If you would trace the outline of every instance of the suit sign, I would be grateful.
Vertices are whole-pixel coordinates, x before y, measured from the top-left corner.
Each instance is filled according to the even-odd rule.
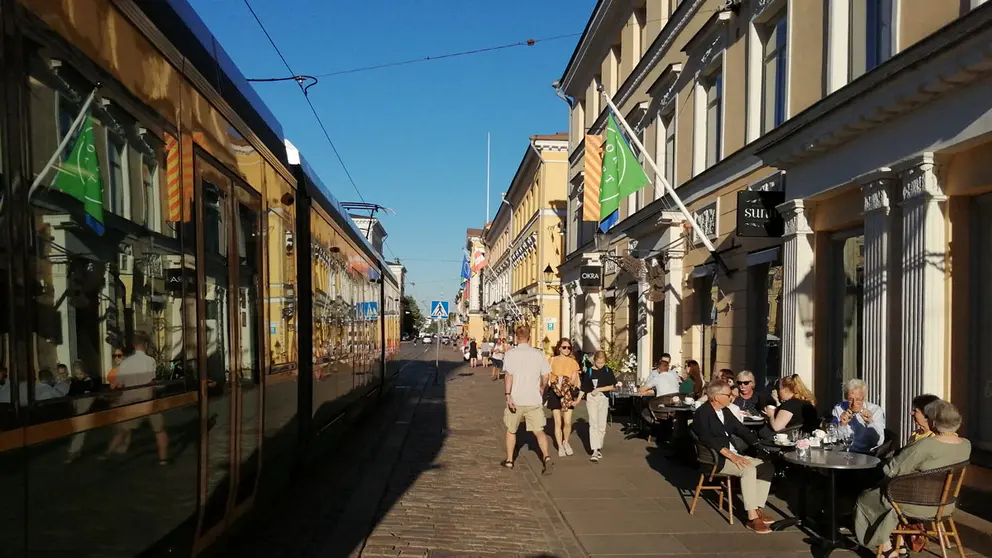
[[[757,191],[740,191],[738,195],[737,220],[737,237],[782,237],[784,229],[784,220],[781,214],[776,210],[776,206],[785,202],[785,194],[781,192]]]
[[[582,266],[580,270],[580,286],[585,287],[601,287],[602,281],[602,268],[598,266]]]

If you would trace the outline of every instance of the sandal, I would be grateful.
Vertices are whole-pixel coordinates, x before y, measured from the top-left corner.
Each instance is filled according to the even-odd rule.
[[[505,460],[501,462],[502,466],[508,469],[513,469],[514,467],[514,462],[510,460]]]

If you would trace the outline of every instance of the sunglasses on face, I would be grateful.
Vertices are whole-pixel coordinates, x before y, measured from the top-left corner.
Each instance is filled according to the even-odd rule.
[[[116,353],[112,355],[114,356],[112,357],[117,358],[123,358],[124,355],[121,353]]]
[[[740,385],[750,385],[754,382],[746,380],[744,381],[738,381],[737,383]]]
[[[571,350],[571,347],[569,346],[562,346],[561,345],[560,350]]]

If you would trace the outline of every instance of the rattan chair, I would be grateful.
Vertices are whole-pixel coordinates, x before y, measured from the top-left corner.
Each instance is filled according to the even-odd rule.
[[[949,513],[945,514],[945,508],[957,502],[968,462],[963,462],[951,466],[899,476],[890,479],[884,489],[884,495],[896,513],[900,523],[892,534],[896,536],[896,549],[900,548],[904,537],[913,535],[936,538],[940,545],[942,558],[948,557],[944,537],[952,537],[962,558],[965,558],[965,550],[958,533],[957,527]],[[907,516],[900,505],[909,505],[932,506],[937,508],[934,517],[919,518]],[[922,529],[912,527],[915,522],[925,525]],[[881,545],[875,555],[882,556]],[[930,528],[925,527],[929,522]]]
[[[726,509],[730,524],[734,523],[732,499],[732,477],[718,472],[719,454],[715,450],[701,444],[693,431],[692,438],[696,449],[697,459],[700,470],[700,475],[695,490],[689,513],[693,516],[698,501],[703,491],[711,490],[717,492],[719,498],[718,507],[723,512],[724,495],[728,504]]]

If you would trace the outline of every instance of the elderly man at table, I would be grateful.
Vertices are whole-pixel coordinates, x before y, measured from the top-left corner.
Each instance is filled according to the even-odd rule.
[[[679,393],[679,386],[683,379],[677,371],[670,370],[670,363],[664,360],[660,360],[657,367],[658,373],[651,375],[637,393],[638,396],[645,396],[652,395],[659,396]]]
[[[883,409],[878,405],[866,400],[868,388],[865,382],[859,379],[852,379],[844,384],[845,400],[835,406],[832,411],[833,423],[838,425],[840,434],[845,437],[852,436],[853,442],[850,451],[860,453],[869,453],[884,442],[885,417]]]
[[[692,429],[700,444],[717,452],[719,473],[741,478],[741,495],[748,517],[747,527],[759,534],[771,533],[771,529],[768,525],[773,519],[762,511],[767,500],[774,471],[772,464],[763,462],[759,459],[741,455],[731,440],[731,435],[739,438],[752,447],[759,446],[759,439],[752,431],[735,419],[728,408],[732,392],[728,383],[718,378],[707,386],[708,403],[701,406],[696,412],[693,420]]]

